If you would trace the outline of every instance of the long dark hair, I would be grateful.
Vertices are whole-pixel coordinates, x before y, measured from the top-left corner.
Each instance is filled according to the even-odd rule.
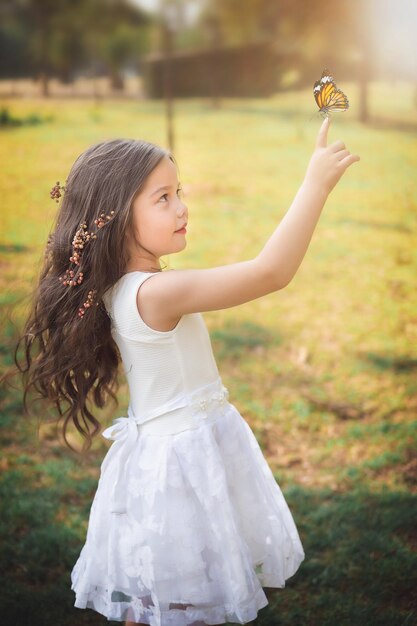
[[[132,232],[132,205],[148,176],[165,155],[176,164],[173,154],[163,148],[143,140],[123,139],[112,139],[92,145],[77,158],[65,182],[64,191],[56,222],[49,235],[39,279],[30,296],[30,312],[15,350],[14,359],[18,369],[23,375],[24,384],[23,405],[28,415],[27,394],[32,387],[39,395],[56,405],[60,418],[64,417],[63,436],[67,445],[74,451],[66,436],[68,426],[71,421],[85,439],[83,451],[90,449],[93,438],[100,430],[100,424],[86,405],[90,399],[97,407],[102,408],[110,396],[117,403],[119,353],[110,331],[110,321],[101,297],[124,273],[128,259],[125,235],[127,231]],[[96,232],[96,239],[86,242],[76,268],[76,277],[82,272],[82,281],[74,286],[65,286],[62,279],[70,265],[74,235],[83,222],[89,232]],[[85,309],[85,314],[80,317],[79,312],[93,289],[95,294],[95,304]],[[101,215],[112,217],[101,227],[97,227],[93,221]],[[17,355],[22,342],[25,365],[20,366]]]

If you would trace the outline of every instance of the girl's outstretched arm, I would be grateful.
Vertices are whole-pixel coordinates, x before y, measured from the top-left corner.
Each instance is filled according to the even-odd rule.
[[[330,121],[327,117],[321,125],[313,154],[308,165],[304,179],[289,209],[258,255],[250,260],[207,269],[190,269],[169,271],[156,274],[141,285],[137,294],[138,308],[144,320],[156,320],[162,324],[171,323],[175,325],[183,314],[224,309],[242,304],[283,288],[291,281],[302,261],[328,195],[351,164],[360,160],[359,156],[350,154],[341,140],[327,146],[327,135]]]
[[[278,285],[285,286],[292,280],[306,252],[323,207],[329,194],[349,166],[361,158],[357,155],[351,155],[340,139],[327,147],[327,135],[330,122],[330,118],[326,117],[322,124],[317,137],[315,149],[308,166],[304,180],[298,191],[290,208],[284,216],[279,225],[257,257],[258,262],[271,267],[275,272]]]

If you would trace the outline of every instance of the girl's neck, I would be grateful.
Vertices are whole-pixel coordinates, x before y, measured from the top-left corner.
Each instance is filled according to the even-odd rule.
[[[162,271],[162,268],[156,269],[158,268],[137,268],[135,269],[127,269],[125,273],[131,273],[136,271],[148,273],[157,273]]]
[[[148,273],[154,272],[158,272],[162,271],[162,269],[157,262],[156,264],[149,262],[147,264],[146,262],[146,267],[138,267],[137,263],[133,264],[133,263],[127,266],[125,272],[126,273],[137,271],[150,272]],[[145,263],[141,263],[141,265],[145,265]]]

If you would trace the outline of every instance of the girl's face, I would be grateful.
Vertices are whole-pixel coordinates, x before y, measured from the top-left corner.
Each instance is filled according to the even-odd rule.
[[[152,267],[159,266],[159,257],[184,250],[186,243],[186,234],[182,232],[176,232],[188,222],[188,209],[180,198],[180,184],[178,183],[175,165],[168,157],[164,157],[148,177],[142,190],[133,203],[133,218],[134,238],[129,231],[127,237],[130,256],[127,270],[142,269],[146,270]]]

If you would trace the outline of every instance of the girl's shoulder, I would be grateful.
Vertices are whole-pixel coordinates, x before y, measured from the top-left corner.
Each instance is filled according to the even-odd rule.
[[[180,319],[174,328],[163,330],[159,330],[153,327],[152,320],[145,321],[142,317],[137,305],[137,297],[138,289],[144,281],[160,272],[131,271],[120,277],[113,286],[108,289],[102,296],[103,303],[115,329],[123,335],[146,335],[156,339],[169,336],[171,334],[175,334],[183,324],[184,316]]]
[[[102,299],[106,308],[107,312],[110,312],[112,307],[113,302],[116,297],[130,292],[130,286],[128,292],[126,289],[122,289],[127,283],[131,283],[133,282],[139,286],[146,278],[152,274],[148,272],[136,271],[131,271],[124,274],[109,288],[105,292],[102,297]]]

